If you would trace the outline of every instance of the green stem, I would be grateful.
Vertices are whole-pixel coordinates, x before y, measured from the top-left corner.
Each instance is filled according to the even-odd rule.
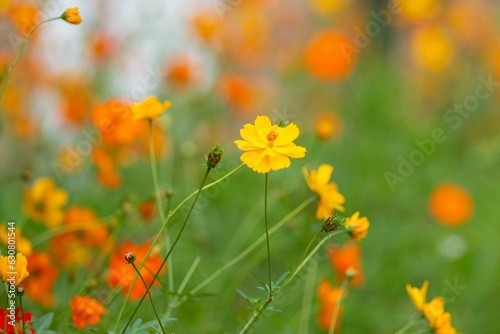
[[[416,322],[417,321],[410,321],[409,323],[395,333],[396,334],[402,334],[407,332]]]
[[[201,290],[224,272],[240,261],[248,255],[252,251],[256,248],[265,240],[266,236],[263,235],[238,255],[216,271],[210,276],[190,291],[188,295],[193,295]],[[269,230],[269,235],[271,235],[278,230],[291,219],[294,217],[317,198],[313,196],[308,199],[298,206],[291,212],[283,218],[274,226]],[[186,300],[186,297],[183,297],[182,301]]]
[[[181,207],[190,199],[198,194],[199,190],[196,190],[179,203],[174,210],[169,213],[167,217],[159,231],[156,235],[147,252],[144,259],[139,267],[139,271],[145,263],[151,252],[158,241],[162,233],[167,226],[170,220]],[[113,332],[117,333],[119,323],[123,315],[129,297],[132,290],[132,287],[137,279],[137,275],[136,275],[125,297],[116,320]],[[242,163],[229,172],[224,176],[209,184],[203,187],[202,190],[210,188],[216,185],[224,180],[236,172],[245,165]]]
[[[2,83],[2,87],[0,89],[0,101],[1,101],[8,82],[15,67],[26,44],[30,36],[33,32],[36,29],[43,24],[47,23],[48,22],[60,19],[62,17],[58,16],[60,17],[51,18],[40,22],[31,28],[25,37],[19,48],[17,52],[14,60],[7,74]]]
[[[305,334],[309,333],[309,321],[311,313],[313,298],[313,294],[316,277],[318,262],[315,258],[311,262],[312,269],[308,271],[305,282],[304,286],[304,290],[302,304],[302,308],[300,314],[299,328],[298,333]]]
[[[319,249],[330,237],[341,234],[346,232],[348,230],[339,230],[329,234],[321,240],[311,252],[306,256],[308,250],[321,232],[315,235],[315,236],[311,241],[306,249],[303,256],[302,255],[303,260],[299,262],[295,269],[290,273],[285,281],[276,292],[271,296],[274,298],[287,286],[296,275],[303,267],[315,254]],[[253,326],[270,303],[273,300],[267,299],[265,303],[260,307],[258,311],[254,312],[253,316],[247,322],[244,327],[239,333],[242,334],[248,333],[248,332]]]
[[[162,333],[166,334],[165,333],[165,329],[164,331],[163,325],[157,311],[153,301],[152,294],[151,296],[150,290],[147,283],[146,282],[140,272],[137,268],[134,263],[131,263],[137,274],[139,276],[143,283],[146,289],[146,292],[150,299],[152,307],[157,319],[161,329]]]
[[[338,316],[342,298],[343,298],[344,292],[346,290],[348,282],[351,280],[346,276],[343,281],[340,290],[339,295],[336,302],[334,314],[331,321],[329,330],[329,334],[334,334],[335,328],[337,321]]]
[[[22,297],[23,296],[19,295],[19,299],[21,312],[22,331],[23,334],[25,333],[25,327],[24,314],[24,310],[22,301]]]
[[[268,273],[268,279],[269,283],[268,288],[268,294],[267,299],[268,299],[272,300],[273,288],[272,286],[271,267],[270,244],[269,239],[268,224],[267,215],[267,211],[268,179],[268,173],[266,173],[265,176],[265,186],[264,213],[265,227],[266,235],[267,251]]]
[[[149,148],[151,171],[154,185],[157,208],[158,209],[160,218],[162,222],[165,221],[164,209],[163,208],[162,197],[157,170],[156,163],[156,159],[154,150],[153,131],[153,120],[149,118],[148,122],[149,128]],[[169,290],[173,288],[173,274],[172,257],[168,261],[168,266],[169,270],[168,275],[168,287],[166,290],[167,295],[166,297],[168,301]],[[170,249],[170,238],[167,233],[166,239],[165,237],[167,249]]]
[[[185,218],[180,230],[167,254],[164,258],[160,266],[153,277],[149,287],[152,287],[159,274],[164,266],[173,250],[177,244],[187,224],[187,222],[193,210],[199,196],[203,189],[203,185],[204,185],[208,177],[211,168],[209,167],[206,172],[202,182],[197,192],[194,200],[190,208],[186,217]],[[126,330],[130,324],[141,305],[146,295],[144,294],[134,310],[133,314],[131,315],[122,332],[124,334]]]

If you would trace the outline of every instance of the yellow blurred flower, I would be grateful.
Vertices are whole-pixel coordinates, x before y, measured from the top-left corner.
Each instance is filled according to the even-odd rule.
[[[345,228],[349,230],[349,234],[351,238],[357,241],[360,241],[366,237],[370,223],[366,217],[359,218],[359,212],[356,212],[350,217],[346,219]]]
[[[27,270],[27,260],[25,256],[21,253],[17,253],[15,259],[13,255],[5,256],[0,257],[0,274],[4,282],[12,282],[12,278],[15,278],[15,284],[16,286],[22,282],[25,278],[29,276],[29,272]]]
[[[143,101],[139,103],[135,103],[132,107],[132,111],[134,120],[154,119],[161,115],[164,112],[169,109],[171,105],[171,101],[166,101],[161,103],[156,96],[150,96]]]
[[[334,210],[345,211],[341,204],[344,204],[345,200],[344,196],[338,192],[337,184],[329,181],[334,169],[331,165],[323,164],[319,166],[318,170],[311,170],[310,173],[303,167],[303,173],[310,190],[318,194],[319,196],[319,202],[316,213],[316,219],[325,219],[331,216]]]
[[[434,327],[434,333],[437,334],[456,334],[456,329],[452,326],[451,321],[451,316],[449,312],[445,312],[439,316],[436,321]]]
[[[439,1],[435,0],[399,0],[399,4],[403,18],[407,21],[414,22],[422,21],[426,19],[432,18],[438,14],[440,10],[440,6]]]
[[[434,327],[438,318],[444,313],[444,302],[443,298],[439,297],[435,297],[428,303],[424,305],[423,310],[422,310],[424,315],[431,327]]]
[[[266,173],[272,170],[279,170],[290,166],[290,158],[304,158],[306,149],[300,146],[296,146],[293,142],[299,135],[299,129],[293,122],[283,127],[276,125],[272,125],[270,119],[266,116],[257,116],[254,125],[248,123],[240,130],[240,134],[243,139],[233,141],[240,150],[245,151],[240,158],[248,167],[259,173]]]
[[[311,10],[316,14],[322,16],[327,16],[331,14],[337,13],[346,7],[347,2],[344,0],[309,0],[309,6]]]
[[[416,63],[421,66],[435,72],[439,72],[445,69],[450,64],[454,52],[452,42],[443,29],[437,26],[432,26],[421,29],[412,39],[413,56]]]
[[[15,235],[15,246],[17,251],[23,254],[30,255],[32,251],[32,246],[30,240],[22,236],[20,228],[16,228]],[[0,227],[0,239],[1,243],[7,246],[9,238],[8,237],[8,232],[6,227],[4,223]]]
[[[25,192],[25,199],[22,207],[25,214],[32,219],[42,222],[49,227],[53,227],[62,224],[63,214],[62,207],[68,202],[68,196],[65,190],[56,188],[53,180],[49,178],[40,178],[35,181],[31,189],[27,189]]]
[[[66,10],[61,16],[62,19],[72,24],[78,25],[78,24],[82,23],[83,20],[82,19],[80,16],[78,7],[73,7],[66,9]]]
[[[334,136],[338,136],[340,134],[342,125],[340,118],[336,114],[330,113],[325,112],[325,113],[318,114],[315,120],[315,126],[316,136],[321,140],[325,140],[329,139]]]
[[[408,284],[406,285],[406,289],[411,300],[416,310],[422,312],[425,304],[426,304],[426,295],[428,287],[428,281],[426,280],[420,289],[412,286]]]

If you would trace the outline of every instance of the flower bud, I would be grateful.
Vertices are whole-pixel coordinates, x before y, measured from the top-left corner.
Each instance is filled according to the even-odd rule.
[[[78,7],[73,7],[66,9],[66,10],[61,16],[61,18],[67,22],[77,25],[81,23],[83,21],[81,17],[80,16]]]
[[[136,258],[136,254],[134,252],[130,251],[125,254],[125,259],[127,263],[131,264],[135,262]]]
[[[20,285],[18,285],[16,289],[17,294],[21,296],[23,296],[25,291],[24,287]]]
[[[219,163],[222,157],[223,151],[221,146],[219,145],[217,145],[209,154],[207,158],[207,164],[209,168],[215,168]]]
[[[326,219],[325,220],[323,224],[323,231],[327,232],[332,232],[336,230],[344,224],[345,219],[342,217],[336,215],[332,215],[334,216],[331,216]]]

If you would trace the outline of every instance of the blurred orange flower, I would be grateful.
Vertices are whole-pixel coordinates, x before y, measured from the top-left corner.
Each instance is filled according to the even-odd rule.
[[[24,35],[26,35],[39,21],[39,13],[35,5],[23,3],[19,4],[19,3],[11,6],[9,11],[10,17],[15,27]],[[32,37],[36,31],[31,35]]]
[[[290,158],[304,158],[306,151],[305,147],[297,146],[292,142],[299,136],[300,131],[296,125],[292,123],[282,127],[277,125],[272,125],[270,119],[266,116],[257,116],[254,125],[248,123],[240,130],[240,134],[243,139],[233,141],[240,150],[245,151],[240,158],[248,167],[259,173],[266,173],[272,170],[279,170],[290,166]]]
[[[34,252],[27,258],[28,262],[27,268],[30,274],[24,281],[23,285],[27,295],[30,299],[42,305],[46,308],[51,308],[54,303],[54,296],[52,292],[52,289],[58,276],[58,271],[54,268],[54,264],[52,263],[51,258],[48,254],[40,252]]]
[[[156,212],[156,204],[154,200],[147,200],[140,203],[138,210],[141,218],[141,219],[146,222],[150,221],[154,216]]]
[[[254,105],[256,97],[256,93],[255,89],[251,86],[250,82],[244,77],[236,74],[226,74],[219,77],[217,85],[217,89],[220,95],[229,103],[235,107],[247,111],[251,109]]]
[[[449,37],[443,30],[443,29],[437,26],[431,26],[422,29],[415,34],[412,41],[412,47],[413,57],[416,63],[421,66],[435,72],[439,72],[445,69],[450,63],[452,59],[454,51],[451,39]]]
[[[118,145],[128,145],[136,140],[142,128],[141,122],[134,121],[130,105],[122,100],[113,99],[97,105],[93,108],[92,115],[92,119],[96,127],[102,134],[104,144],[111,147]]]
[[[213,10],[204,10],[206,11],[201,11],[195,14],[192,19],[192,25],[195,32],[201,39],[205,41],[209,41],[213,39],[220,30],[220,19]]]
[[[348,269],[353,269],[356,273],[354,277],[348,282],[354,286],[358,286],[362,284],[364,280],[363,272],[361,262],[361,247],[356,243],[349,242],[345,244],[341,247],[334,245],[330,246],[327,250],[329,258],[340,280],[344,280],[346,273]]]
[[[80,296],[76,295],[69,303],[72,311],[71,317],[75,326],[75,327],[83,329],[89,325],[95,326],[101,321],[101,317],[107,312],[104,306],[95,299],[91,298],[88,296]]]
[[[316,14],[323,16],[327,16],[332,14],[337,13],[346,7],[347,1],[345,0],[309,0],[308,2],[311,10]]]
[[[62,208],[68,202],[68,196],[65,190],[56,188],[53,180],[49,178],[39,178],[34,183],[31,189],[25,190],[24,201],[22,207],[25,214],[32,219],[42,222],[48,227],[52,227],[62,224],[63,214]]]
[[[435,16],[439,13],[440,9],[440,1],[436,0],[421,0],[417,1],[413,0],[399,0],[399,7],[401,11],[401,14],[404,19],[409,22],[414,22],[423,21],[431,18]]]
[[[122,176],[117,172],[115,163],[111,157],[103,148],[95,147],[92,152],[92,159],[96,165],[98,172],[98,179],[101,184],[107,187],[116,188],[120,186],[122,182]]]
[[[366,217],[359,217],[359,212],[355,212],[351,217],[346,218],[345,228],[348,229],[348,232],[351,238],[359,242],[367,236],[368,230],[370,223]]]
[[[151,120],[155,119],[162,114],[171,107],[171,101],[160,102],[156,96],[149,96],[141,102],[135,103],[132,107],[133,120]]]
[[[437,186],[431,193],[429,201],[429,207],[432,217],[442,224],[453,226],[461,225],[469,221],[472,215],[474,204],[472,197],[466,190],[459,186],[451,183],[444,183]]]
[[[316,136],[321,140],[326,140],[339,135],[341,131],[341,126],[342,126],[340,118],[336,114],[328,112],[324,112],[317,115],[315,119],[315,126]]]
[[[171,83],[177,87],[183,88],[194,85],[198,82],[200,74],[200,69],[198,65],[193,58],[188,55],[179,55],[169,59],[166,65],[166,73],[167,71],[166,81]]]
[[[116,250],[109,263],[108,285],[113,288],[123,288],[122,291],[123,296],[126,296],[136,275],[134,268],[127,263],[124,258],[124,254],[128,252],[134,252],[136,255],[138,268],[145,257],[150,246],[148,242],[141,245],[138,245],[128,242],[123,244],[120,248]],[[160,266],[162,262],[162,258],[154,250],[149,256],[140,272],[148,286],[152,282],[153,276]],[[131,291],[130,300],[136,300],[142,297],[146,293],[146,288],[139,278],[137,279]],[[157,279],[153,285],[158,285],[159,283]],[[162,272],[167,268],[164,265]]]
[[[319,282],[318,289],[318,296],[320,305],[320,309],[317,315],[317,320],[319,325],[321,329],[325,330],[329,330],[335,313],[337,302],[339,298],[345,298],[345,295],[343,296],[340,295],[341,291],[340,287],[332,287],[328,280],[323,279]],[[339,319],[341,318],[343,311],[341,305],[340,307],[335,327],[336,331],[340,323]]]
[[[326,164],[321,164],[317,170],[311,170],[310,174],[305,167],[302,170],[309,189],[319,195],[319,203],[316,212],[316,218],[321,220],[329,217],[333,214],[334,210],[345,211],[342,205],[345,201],[345,197],[338,191],[337,183],[329,182],[334,169],[333,166]]]
[[[86,80],[80,78],[70,82],[66,79],[62,83],[61,88],[62,98],[60,102],[60,107],[66,119],[73,124],[78,125],[83,125],[90,117],[91,104],[92,100],[89,87],[81,83]]]
[[[357,57],[352,42],[348,40],[345,36],[338,32],[333,30],[326,30],[315,34],[307,47],[305,53],[305,66],[312,76],[332,81],[341,79],[347,76],[351,71]]]
[[[0,261],[0,274],[4,282],[10,282],[11,278],[15,276],[15,282],[13,282],[16,286],[22,282],[25,278],[29,276],[29,273],[27,269],[27,258],[23,254],[18,252],[15,257],[15,259],[13,255],[5,256],[1,256]],[[15,270],[11,270],[13,266],[15,266]]]

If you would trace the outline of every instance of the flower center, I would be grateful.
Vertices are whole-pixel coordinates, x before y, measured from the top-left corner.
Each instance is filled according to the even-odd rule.
[[[267,135],[267,137],[266,137],[268,141],[268,146],[271,147],[273,146],[273,143],[274,141],[278,136],[275,131],[270,131]]]

